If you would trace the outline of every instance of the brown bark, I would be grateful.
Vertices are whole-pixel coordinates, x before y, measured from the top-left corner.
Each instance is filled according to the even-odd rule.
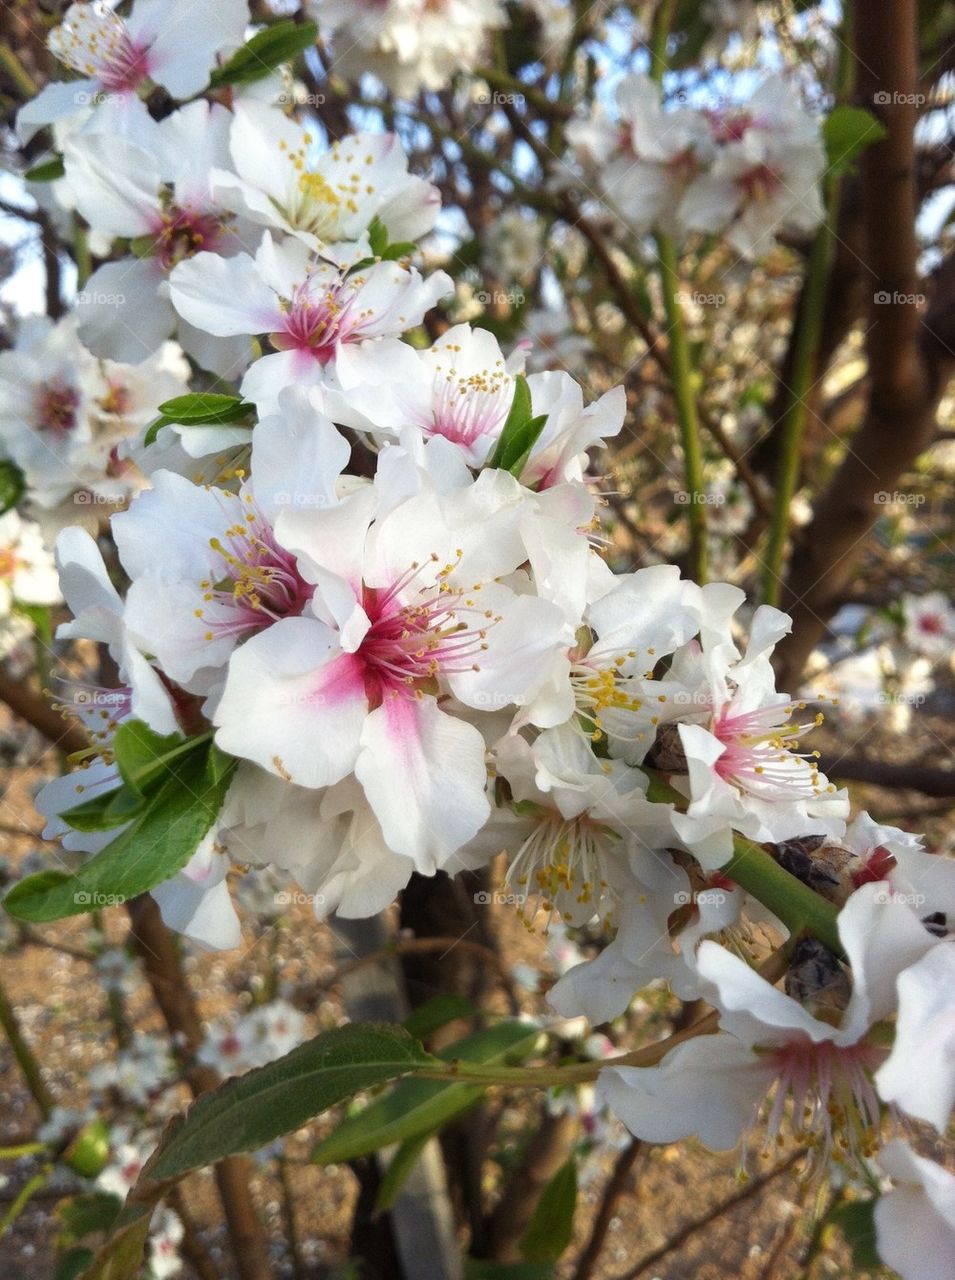
[[[806,660],[851,578],[869,532],[885,507],[878,495],[893,492],[905,470],[932,439],[938,403],[955,363],[955,349],[946,339],[951,329],[955,281],[944,271],[935,300],[924,317],[912,300],[918,292],[916,219],[917,207],[914,133],[918,84],[915,0],[873,0],[857,7],[854,47],[858,64],[858,94],[860,103],[881,117],[887,136],[864,151],[861,163],[862,220],[871,291],[867,338],[870,390],[867,414],[833,480],[815,504],[813,518],[793,556],[783,604],[793,617],[793,633],[776,649],[781,687],[795,687]]]
[[[177,944],[163,923],[154,899],[144,895],[131,902],[128,907],[132,928],[131,934],[133,945],[143,964],[146,976],[170,1032],[189,1054],[198,1049],[203,1037],[202,1026],[193,996],[182,969]],[[267,1242],[251,1193],[252,1162],[247,1156],[230,1156],[219,1162],[214,1171],[229,1230],[237,1276],[241,1280],[271,1280],[272,1273],[267,1252]],[[213,1067],[196,1064],[190,1068],[187,1079],[195,1097],[217,1087],[222,1081]]]
[[[578,1118],[567,1113],[556,1116],[544,1115],[538,1131],[529,1143],[523,1159],[490,1220],[489,1229],[489,1257],[498,1262],[513,1263],[521,1261],[520,1243],[547,1184],[572,1155],[578,1136]]]

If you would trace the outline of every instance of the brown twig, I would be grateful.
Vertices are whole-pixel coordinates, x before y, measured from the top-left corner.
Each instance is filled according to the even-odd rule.
[[[618,1156],[606,1186],[591,1229],[591,1233],[578,1261],[573,1280],[589,1280],[604,1244],[617,1204],[627,1189],[631,1173],[638,1158],[646,1149],[641,1139],[633,1138]]]
[[[191,1055],[199,1046],[203,1038],[202,1026],[192,992],[182,968],[175,940],[163,923],[154,899],[145,894],[128,904],[132,928],[132,943],[143,964],[146,976],[171,1036]],[[239,1280],[270,1280],[272,1274],[265,1234],[252,1198],[250,1184],[253,1168],[251,1160],[244,1156],[230,1156],[219,1162],[214,1171],[229,1230]],[[186,1076],[195,1097],[218,1087],[221,1082],[219,1073],[212,1067],[194,1062]]]
[[[706,1214],[688,1223],[661,1246],[643,1259],[633,1268],[611,1280],[635,1280],[667,1255],[682,1246],[688,1239],[737,1206],[758,1193],[770,1182],[792,1167],[805,1153],[805,1148],[798,1148],[772,1170],[750,1181],[732,1196],[718,1204]]]
[[[568,1113],[553,1116],[545,1113],[539,1126],[489,1222],[489,1257],[498,1262],[517,1262],[521,1260],[520,1243],[545,1187],[571,1155],[578,1136],[578,1118]]]

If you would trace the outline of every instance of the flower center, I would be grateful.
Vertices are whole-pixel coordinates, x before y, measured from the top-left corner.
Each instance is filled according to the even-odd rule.
[[[348,340],[352,332],[371,316],[372,311],[358,312],[354,305],[357,292],[364,282],[361,277],[338,278],[330,285],[318,286],[316,281],[308,280],[296,288],[291,299],[281,301],[285,317],[282,331],[270,334],[270,341],[277,350],[294,350],[306,353],[323,364],[331,360],[340,344]]]
[[[937,615],[927,614],[923,614],[918,621],[918,630],[929,635],[938,635],[943,633],[944,629],[944,625],[941,618]]]
[[[823,717],[820,712],[810,724],[788,724],[794,708],[791,704],[783,703],[757,708],[748,712],[734,713],[729,703],[716,714],[711,731],[724,746],[724,751],[714,766],[716,772],[723,780],[760,799],[792,799],[798,796],[808,798],[835,791],[831,783],[822,788],[816,760],[819,753],[800,753],[791,748],[798,747],[801,734],[822,723]]]
[[[245,495],[239,520],[224,530],[223,536],[210,538],[209,544],[216,556],[215,576],[200,582],[204,601],[217,606],[215,619],[210,619],[206,639],[210,640],[223,635],[239,635],[259,630],[284,617],[300,615],[315,589],[301,578],[293,555],[277,543],[270,525],[257,510],[251,495]],[[205,618],[206,610],[200,608],[195,611],[196,617]]]
[[[64,436],[76,426],[78,408],[80,397],[76,388],[67,384],[61,380],[56,379],[38,389],[36,405],[36,416],[39,427],[58,436]]]
[[[196,210],[172,203],[164,209],[154,233],[153,252],[167,270],[205,250],[214,251],[222,239],[223,219],[220,215]]]
[[[804,1038],[795,1038],[787,1044],[766,1051],[777,1072],[776,1091],[768,1119],[766,1135],[767,1148],[778,1139],[787,1099],[792,1099],[792,1116],[796,1140],[810,1147],[814,1163],[821,1172],[830,1161],[860,1166],[878,1150],[881,1114],[879,1101],[869,1075],[881,1060],[884,1051],[863,1041],[850,1046],[840,1046],[829,1040],[816,1043]]]
[[[533,932],[535,920],[541,912],[546,913],[545,934],[555,915],[566,923],[582,925],[598,913],[606,928],[611,927],[617,901],[604,874],[605,864],[618,837],[610,828],[584,814],[566,820],[557,810],[528,804],[527,809],[536,812],[537,820],[510,863],[505,888],[513,887],[518,916],[527,929]]]
[[[740,174],[735,181],[745,200],[752,203],[764,203],[774,196],[782,186],[782,179],[777,171],[765,163],[756,165]]]
[[[364,664],[366,690],[372,704],[379,704],[385,695],[420,697],[426,688],[432,688],[439,677],[480,668],[476,660],[487,648],[487,629],[502,619],[491,610],[481,610],[477,601],[480,583],[465,593],[446,581],[463,554],[459,549],[455,561],[436,571],[435,580],[415,585],[424,572],[440,560],[435,554],[423,567],[416,562],[389,588],[363,587],[362,605],[371,622],[357,653]]]
[[[512,380],[506,371],[503,361],[498,361],[493,367],[466,375],[458,374],[454,368],[436,370],[431,419],[420,424],[427,435],[440,435],[453,442],[469,446],[482,437],[497,432],[507,418],[512,392]]]

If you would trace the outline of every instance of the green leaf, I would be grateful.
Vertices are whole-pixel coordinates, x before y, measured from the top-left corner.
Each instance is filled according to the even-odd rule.
[[[15,506],[25,492],[26,484],[24,474],[16,464],[9,460],[5,460],[0,463],[0,515],[4,514]]]
[[[78,1280],[132,1280],[141,1275],[143,1256],[148,1238],[153,1205],[138,1208],[131,1222],[115,1229],[104,1244],[91,1259],[87,1268],[79,1275]]]
[[[422,1133],[401,1143],[389,1163],[379,1184],[375,1200],[375,1213],[380,1214],[390,1211],[396,1202],[405,1183],[426,1144],[433,1135],[433,1131]]]
[[[113,750],[121,777],[132,791],[144,794],[156,783],[172,772],[173,765],[181,765],[183,758],[207,746],[210,735],[187,738],[178,733],[163,736],[156,733],[141,721],[133,720],[122,724],[114,735]]]
[[[879,1196],[866,1200],[840,1202],[827,1214],[822,1226],[834,1225],[838,1227],[851,1251],[854,1266],[860,1270],[869,1271],[878,1270],[882,1264],[877,1251],[874,1213]]]
[[[147,807],[122,834],[72,872],[44,871],[21,881],[8,892],[4,904],[10,916],[32,922],[45,922],[111,905],[121,905],[173,876],[185,866],[212,825],[220,811],[236,761],[227,758],[211,744],[206,751],[196,750],[184,758],[151,796]]]
[[[237,422],[255,412],[255,406],[234,395],[206,392],[198,392],[175,397],[158,405],[159,413],[177,423],[186,425],[201,424],[224,424]]]
[[[411,256],[417,251],[417,245],[413,242],[396,242],[388,245],[380,256],[385,261],[397,260]]]
[[[233,1080],[195,1102],[177,1128],[168,1133],[143,1171],[151,1181],[160,1181],[179,1176],[233,1154],[255,1150],[288,1133],[356,1093],[436,1062],[402,1027],[385,1024],[351,1024],[323,1033],[283,1057]]]
[[[109,1230],[117,1218],[122,1207],[122,1199],[115,1194],[103,1192],[92,1192],[71,1197],[57,1205],[56,1215],[62,1225],[60,1240],[63,1244],[76,1242],[93,1233]]]
[[[151,423],[145,434],[144,443],[148,445],[154,443],[159,432],[166,425],[183,425],[192,427],[243,424],[255,411],[255,407],[237,396],[210,392],[188,393],[158,405],[160,416]]]
[[[374,257],[382,257],[388,246],[388,232],[379,217],[375,215],[372,219],[367,231],[370,248]]]
[[[521,1251],[526,1260],[533,1262],[556,1262],[570,1243],[573,1236],[573,1221],[577,1199],[577,1180],[575,1159],[571,1157],[558,1171],[544,1189],[521,1241]]]
[[[478,1102],[486,1091],[483,1085],[411,1079],[402,1082],[386,1094],[372,1102],[356,1115],[349,1117],[313,1151],[312,1160],[320,1165],[346,1161],[439,1128]],[[531,1052],[540,1035],[539,1030],[520,1023],[501,1022],[447,1046],[436,1056],[445,1061],[458,1058],[471,1062],[488,1064],[525,1056]]]
[[[47,182],[56,180],[64,176],[65,172],[63,157],[58,155],[51,159],[40,163],[25,172],[24,177],[25,181],[42,182]]]
[[[838,174],[848,170],[859,153],[866,147],[886,137],[886,129],[872,113],[861,107],[842,105],[836,107],[823,123],[823,138],[830,170]]]
[[[280,65],[291,61],[306,49],[315,45],[318,33],[314,23],[299,23],[289,20],[271,24],[258,32],[244,45],[235,52],[225,65],[212,72],[209,84],[213,87],[251,83],[264,78]]]
[[[140,814],[146,806],[146,797],[123,786],[106,793],[101,794],[64,812],[59,816],[75,830],[89,832],[110,830],[123,825]]]
[[[546,415],[532,418],[531,394],[527,381],[519,374],[515,381],[515,392],[510,411],[492,455],[484,466],[508,471],[519,479],[533,447],[540,435],[546,422]]]
[[[59,1258],[56,1263],[53,1280],[77,1280],[89,1266],[94,1256],[91,1250],[84,1248],[73,1248]]]
[[[455,994],[446,994],[433,997],[415,1010],[404,1020],[403,1025],[408,1032],[417,1039],[422,1040],[443,1026],[456,1019],[473,1017],[478,1011],[474,1003],[465,997]]]

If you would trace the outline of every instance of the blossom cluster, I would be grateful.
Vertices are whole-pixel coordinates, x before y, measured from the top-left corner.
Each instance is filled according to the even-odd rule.
[[[629,226],[639,232],[655,230],[683,238],[691,233],[722,234],[740,256],[752,259],[765,254],[781,232],[804,236],[816,229],[824,214],[819,185],[827,162],[818,121],[803,107],[793,87],[781,77],[763,82],[744,105],[734,102],[698,108],[688,104],[684,93],[673,109],[664,109],[659,86],[646,75],[630,75],[618,85],[614,119],[598,104],[589,119],[572,121],[567,133],[585,166],[592,169],[601,194]]]
[[[129,742],[160,744],[171,760],[208,759],[196,810],[218,798],[181,859],[146,882],[169,925],[209,948],[236,947],[241,927],[228,884],[232,866],[267,868],[294,879],[319,915],[368,916],[389,906],[411,877],[509,864],[501,889],[530,928],[600,926],[608,945],[561,977],[549,997],[560,1015],[607,1023],[655,980],[718,1010],[719,1031],[681,1043],[653,1067],[605,1067],[596,1097],[642,1139],[664,1143],[695,1133],[711,1147],[733,1147],[763,1109],[773,1138],[791,1101],[796,1130],[817,1156],[921,1186],[950,1258],[955,1250],[950,1176],[899,1144],[880,1151],[885,1109],[945,1131],[955,1090],[944,1026],[951,1017],[955,864],[925,851],[915,837],[857,815],[802,742],[822,714],[776,689],[771,656],[790,619],[768,605],[750,613],[737,586],[691,582],[666,563],[615,574],[603,554],[591,452],[622,431],[627,403],[622,387],[594,399],[565,371],[526,372],[526,349],[505,350],[490,332],[434,313],[454,289],[449,276],[412,266],[417,241],[436,225],[440,199],[391,134],[354,134],[327,145],[281,108],[272,78],[237,87],[227,103],[201,94],[211,71],[243,39],[246,5],[190,2],[190,38],[150,0],[137,0],[128,23],[101,5],[73,5],[50,44],[83,79],[52,85],[20,114],[23,132],[51,122],[64,165],[54,198],[82,215],[101,262],[84,286],[74,320],[24,334],[15,378],[0,362],[0,435],[25,479],[29,509],[64,526],[55,543],[61,590],[73,614],[58,635],[106,645],[122,684],[74,699],[94,746],[80,769],[48,784],[36,804],[81,870],[134,844],[155,780],[150,762],[127,755]],[[723,232],[741,254],[756,255],[778,230],[809,231],[821,218],[819,130],[780,84],[758,90],[746,108],[662,111],[656,86],[634,77],[619,92],[624,129],[597,119],[571,130],[576,145],[600,164],[603,192],[638,229]],[[786,937],[791,924],[741,887],[747,850],[838,909],[838,939],[791,933],[784,990],[750,963],[754,920]],[[216,1064],[261,1062],[264,1041],[296,1044],[301,1031],[293,1009],[276,1021],[216,1030],[204,1054]],[[350,32],[360,57],[388,39],[397,53],[430,39],[431,12],[390,3],[368,42]],[[118,499],[108,523],[62,519],[80,493]],[[447,37],[413,60],[426,86],[447,76]],[[879,1202],[887,1259],[903,1249],[891,1203]],[[158,83],[174,103],[157,119],[140,94]],[[501,9],[463,6],[472,26],[495,28]],[[200,777],[174,769],[181,794]]]

